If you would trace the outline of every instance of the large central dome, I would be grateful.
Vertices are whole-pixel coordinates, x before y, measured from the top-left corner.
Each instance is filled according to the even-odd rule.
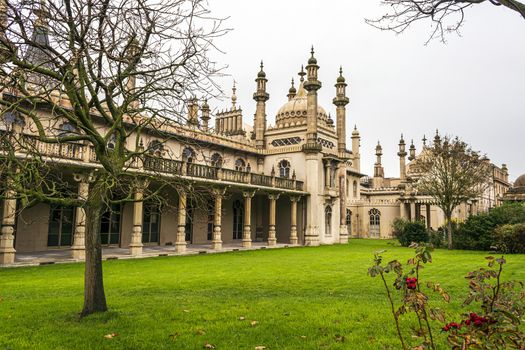
[[[279,128],[292,126],[305,125],[307,117],[307,93],[303,86],[303,82],[302,80],[296,95],[292,94],[288,102],[285,103],[278,111],[276,115],[276,126]],[[317,117],[319,125],[328,126],[334,123],[328,121],[328,115],[324,108],[318,105]],[[290,93],[294,90],[292,85]]]

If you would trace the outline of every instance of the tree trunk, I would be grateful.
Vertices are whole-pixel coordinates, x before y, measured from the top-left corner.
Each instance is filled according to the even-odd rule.
[[[86,207],[85,263],[84,303],[83,309],[81,313],[81,317],[97,312],[102,312],[107,311],[107,307],[103,283],[102,256],[102,251],[100,235],[100,221],[102,215],[106,209],[106,189],[103,183],[96,183],[93,187],[89,194]]]
[[[447,215],[447,229],[448,245],[448,249],[452,249],[452,226],[451,215]]]

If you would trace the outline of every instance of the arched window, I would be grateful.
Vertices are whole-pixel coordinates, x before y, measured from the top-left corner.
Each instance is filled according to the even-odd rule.
[[[328,204],[325,208],[325,235],[327,236],[331,236],[332,232],[331,231],[332,224],[331,226],[332,216],[332,207],[329,205]]]
[[[379,210],[375,208],[374,208],[369,211],[370,227],[370,237],[372,237],[376,238],[380,237],[380,216],[381,214]]]
[[[279,173],[279,177],[284,178],[289,178],[290,176],[290,162],[286,160],[282,160],[278,163]]]
[[[352,222],[352,212],[350,209],[346,209],[345,223],[347,227],[347,232],[350,237],[352,232],[352,226],[351,228]]]
[[[189,163],[193,163],[193,162],[195,158],[195,151],[190,147],[185,147],[182,153],[182,160],[185,162]]]
[[[240,171],[245,171],[246,169],[246,164],[244,160],[240,158],[238,158],[235,163],[235,170]]]
[[[150,142],[148,146],[148,153],[156,157],[161,157],[164,153],[164,146],[161,142],[157,140],[154,140]]]
[[[354,180],[353,185],[353,197],[356,198],[357,198],[357,195],[358,185],[356,180]]]
[[[111,150],[114,150],[116,146],[116,136],[113,134],[112,134],[109,139],[107,144],[107,148]]]
[[[236,200],[233,204],[233,239],[242,239],[243,230],[244,216],[244,209],[242,204],[240,200]]]
[[[76,128],[73,124],[69,122],[64,122],[66,123],[61,124],[59,128],[59,136],[64,136],[78,133]]]
[[[222,167],[223,160],[222,156],[218,153],[214,153],[211,157],[211,166],[214,167],[218,168]]]
[[[331,168],[330,175],[330,187],[333,188],[335,187],[335,183],[337,174],[337,165],[333,162],[331,162],[330,167]]]

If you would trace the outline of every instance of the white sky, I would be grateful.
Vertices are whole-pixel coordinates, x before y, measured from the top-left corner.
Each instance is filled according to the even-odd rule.
[[[285,102],[291,79],[307,61],[312,43],[320,66],[319,75],[323,87],[319,92],[319,103],[335,117],[335,107],[331,102],[335,92],[334,84],[341,64],[349,86],[347,92],[351,102],[347,107],[347,144],[350,149],[350,135],[355,123],[361,134],[362,173],[373,174],[374,149],[379,139],[383,148],[383,160],[386,176],[399,176],[399,166],[397,154],[400,134],[404,133],[407,143],[413,138],[419,152],[423,134],[432,139],[437,128],[443,133],[458,136],[487,155],[496,164],[508,163],[512,181],[525,171],[525,21],[512,11],[487,4],[477,5],[468,10],[461,37],[450,33],[445,45],[437,41],[424,45],[429,33],[429,22],[419,25],[402,35],[380,31],[365,24],[363,19],[379,17],[386,9],[381,7],[378,0],[357,1],[315,0],[267,0],[263,1],[211,0],[210,5],[213,15],[230,17],[225,24],[234,30],[216,42],[225,54],[218,57],[218,62],[229,65],[226,71],[231,76],[219,81],[228,95],[234,78],[237,82],[238,103],[243,109],[245,122],[252,123],[256,103],[252,100],[260,59],[264,60],[270,98],[267,104],[268,122],[273,124],[276,111]],[[226,108],[230,106],[229,101],[212,101],[212,107]]]

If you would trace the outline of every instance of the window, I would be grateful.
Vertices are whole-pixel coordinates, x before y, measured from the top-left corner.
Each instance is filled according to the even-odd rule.
[[[240,171],[245,171],[246,169],[246,164],[244,160],[240,158],[238,158],[235,163],[235,170]]]
[[[164,146],[161,142],[157,140],[154,140],[150,142],[148,146],[148,153],[156,157],[162,157],[164,153]]]
[[[208,211],[207,230],[207,240],[211,240],[213,239],[214,221],[215,208],[215,204],[213,199],[208,200]]]
[[[279,176],[282,178],[289,178],[290,176],[290,162],[286,160],[281,160],[278,164],[279,172]]]
[[[64,122],[66,123],[61,124],[59,128],[59,136],[65,136],[78,133],[76,128],[73,124],[69,122]]]
[[[116,136],[113,134],[112,134],[109,139],[107,144],[107,148],[111,150],[115,149],[116,145]]]
[[[71,207],[51,206],[48,228],[48,241],[47,245],[56,247],[65,246],[71,246],[73,241],[74,221],[74,214],[75,208]]]
[[[236,200],[233,204],[233,239],[242,239],[243,230],[244,216],[244,209],[240,200]]]
[[[218,168],[222,167],[223,161],[223,160],[222,156],[218,153],[214,153],[211,157],[211,166],[214,167]]]
[[[325,235],[327,236],[331,236],[332,232],[331,231],[332,211],[332,207],[329,205],[328,204],[325,208]]]
[[[143,215],[142,238],[142,243],[159,243],[160,223],[160,206],[158,203],[146,202],[145,201],[143,209]]]
[[[346,212],[345,223],[347,227],[347,232],[350,237],[352,230],[351,223],[352,225],[352,212],[350,209],[346,209]]]
[[[185,147],[182,153],[182,160],[185,162],[189,163],[193,163],[193,162],[195,158],[195,151],[190,147]]]
[[[378,238],[380,235],[380,216],[381,214],[379,210],[375,208],[374,208],[369,211],[370,225],[370,237]]]
[[[120,224],[121,210],[120,205],[116,204],[112,204],[108,211],[103,214],[101,218],[101,229],[100,227],[101,243],[103,245],[114,245],[119,244],[120,238]]]
[[[353,185],[353,197],[356,198],[357,198],[358,195],[357,192],[358,187],[357,182],[358,181],[354,180]]]

